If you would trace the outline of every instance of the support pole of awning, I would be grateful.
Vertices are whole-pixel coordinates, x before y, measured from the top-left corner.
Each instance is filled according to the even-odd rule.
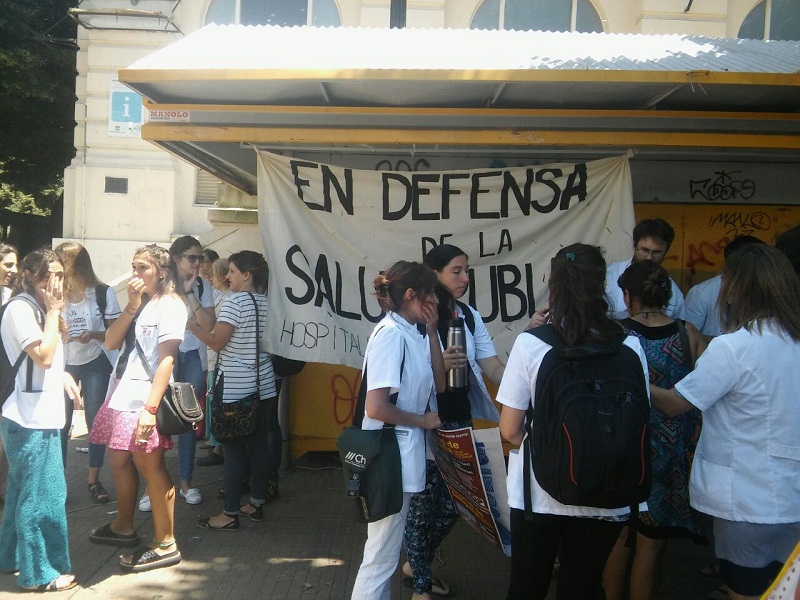
[[[404,29],[406,25],[407,0],[391,0],[390,11],[390,28]]]

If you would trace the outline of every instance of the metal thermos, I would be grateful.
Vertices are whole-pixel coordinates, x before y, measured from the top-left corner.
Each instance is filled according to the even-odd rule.
[[[466,350],[466,344],[464,324],[464,320],[455,313],[454,318],[450,320],[447,336],[447,347],[460,346]],[[447,376],[447,387],[451,390],[463,390],[467,388],[468,378],[466,365],[463,367],[454,368],[448,371]]]

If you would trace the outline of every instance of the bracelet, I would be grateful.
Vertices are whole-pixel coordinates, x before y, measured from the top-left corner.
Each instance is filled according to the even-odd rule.
[[[124,310],[123,308],[123,313],[131,318],[135,318],[136,317],[136,313],[134,312],[132,313],[128,312],[127,307],[127,305]]]
[[[156,406],[152,406],[144,405],[143,410],[151,414],[152,415],[156,415],[158,411],[158,407]]]

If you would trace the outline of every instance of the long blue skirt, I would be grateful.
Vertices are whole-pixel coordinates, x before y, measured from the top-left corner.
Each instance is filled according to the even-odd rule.
[[[19,571],[18,584],[23,587],[31,587],[49,583],[60,575],[72,573],[68,549],[68,537],[65,505],[67,490],[63,467],[59,430],[27,429],[6,418],[0,418],[0,430],[9,465],[8,485],[2,527],[0,531],[0,570]]]

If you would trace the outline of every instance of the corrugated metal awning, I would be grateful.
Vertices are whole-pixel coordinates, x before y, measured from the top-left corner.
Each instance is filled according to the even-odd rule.
[[[800,42],[717,39],[697,36],[414,29],[298,28],[234,26],[208,26],[120,71],[120,79],[144,95],[155,108],[180,108],[189,112],[188,123],[149,123],[142,135],[211,170],[244,189],[253,190],[255,161],[242,154],[241,142],[299,149],[311,147],[345,151],[354,146],[450,150],[482,148],[490,152],[509,147],[543,154],[559,146],[585,153],[630,147],[642,149],[667,148],[677,153],[716,148],[745,153],[769,151],[794,160],[800,151]]]

